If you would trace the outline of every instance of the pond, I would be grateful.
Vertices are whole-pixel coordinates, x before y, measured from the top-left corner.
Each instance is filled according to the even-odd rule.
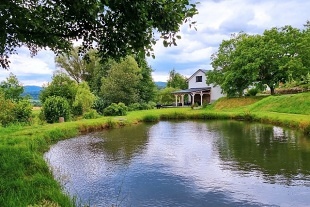
[[[155,124],[142,124],[90,134],[58,142],[44,155],[51,168],[55,177],[63,186],[65,191],[78,200],[82,204],[99,207],[104,206],[196,206],[310,206],[310,139],[297,131],[269,125],[232,121],[212,121],[198,122],[190,121],[178,122],[162,121]]]

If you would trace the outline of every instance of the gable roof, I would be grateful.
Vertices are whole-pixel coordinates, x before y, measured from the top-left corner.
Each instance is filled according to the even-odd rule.
[[[198,72],[203,72],[205,75],[208,70],[204,69],[198,69],[194,74],[187,79],[187,82],[194,77],[195,77]]]

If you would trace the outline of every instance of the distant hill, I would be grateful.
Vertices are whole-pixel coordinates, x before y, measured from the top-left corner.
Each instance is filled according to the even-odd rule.
[[[24,94],[23,92],[22,96],[30,95],[31,96],[33,100],[39,100],[39,95],[42,89],[42,87],[36,86],[24,86]]]
[[[159,88],[165,88],[167,86],[167,82],[162,82],[158,81],[160,82],[155,82],[156,86]]]

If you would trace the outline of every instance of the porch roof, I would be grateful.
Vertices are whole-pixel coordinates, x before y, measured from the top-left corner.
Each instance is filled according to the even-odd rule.
[[[209,92],[211,91],[211,87],[205,87],[201,88],[193,88],[182,90],[176,91],[171,93],[174,94],[188,94],[200,92]]]

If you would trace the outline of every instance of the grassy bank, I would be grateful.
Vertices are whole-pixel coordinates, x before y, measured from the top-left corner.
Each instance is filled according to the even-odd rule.
[[[53,124],[26,126],[13,126],[6,128],[0,128],[0,206],[4,207],[35,206],[64,206],[74,206],[74,201],[63,193],[61,187],[54,179],[46,163],[43,158],[43,154],[48,150],[50,146],[60,140],[76,136],[80,134],[112,128],[135,124],[142,121],[152,121],[175,119],[232,119],[256,121],[290,127],[298,129],[310,135],[310,93],[302,94],[248,98],[230,99],[224,98],[204,109],[178,108],[163,109],[131,112],[125,117],[103,117],[98,119],[88,120],[83,120],[58,124]]]

